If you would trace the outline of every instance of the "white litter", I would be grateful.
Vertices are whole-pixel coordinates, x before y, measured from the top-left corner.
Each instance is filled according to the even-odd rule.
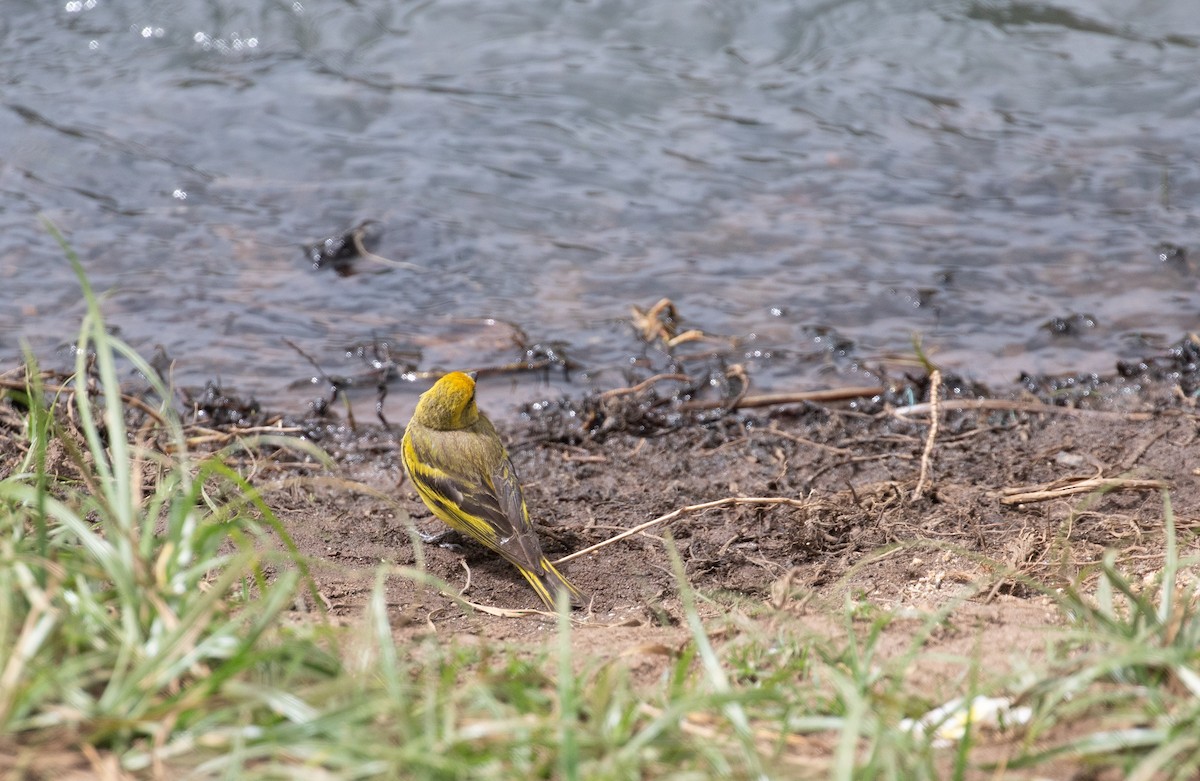
[[[965,736],[969,724],[974,727],[1002,731],[1028,723],[1032,717],[1032,709],[1026,706],[1014,707],[1010,699],[978,696],[973,698],[956,698],[930,711],[919,719],[903,719],[900,724],[900,729],[919,736],[931,734],[933,738],[932,745],[938,748],[953,746]]]

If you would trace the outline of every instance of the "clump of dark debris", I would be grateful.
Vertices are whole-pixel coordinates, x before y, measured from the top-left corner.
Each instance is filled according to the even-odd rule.
[[[524,406],[521,410],[536,437],[569,444],[589,439],[599,441],[618,433],[641,437],[653,437],[739,415],[756,408],[789,405],[816,408],[834,402],[843,402],[860,414],[876,414],[885,410],[901,410],[929,402],[932,374],[906,372],[892,378],[883,367],[872,367],[872,374],[881,379],[877,387],[853,387],[814,392],[753,394],[744,367],[707,356],[700,362],[672,354],[667,365],[637,364],[625,374],[628,386],[590,393],[580,398],[545,399]],[[942,372],[938,389],[939,402],[962,411],[992,398],[1024,403],[1098,410],[1124,410],[1132,404],[1163,406],[1194,403],[1200,391],[1200,337],[1190,334],[1159,355],[1118,363],[1112,374],[1021,375],[1019,387],[1006,394],[957,374]]]
[[[242,397],[226,391],[217,380],[210,380],[198,395],[186,389],[181,389],[180,394],[184,405],[186,418],[197,424],[215,428],[260,426],[264,424],[267,417],[254,397]]]
[[[382,225],[376,220],[365,220],[342,232],[303,245],[303,249],[314,270],[330,268],[342,276],[347,276],[353,273],[353,264],[355,260],[369,254],[367,247],[377,242],[382,233]]]
[[[1118,361],[1113,375],[1089,374],[1040,375],[1022,374],[1019,383],[1025,391],[1050,404],[1085,407],[1106,406],[1132,399],[1144,404],[1148,400],[1159,405],[1185,400],[1195,400],[1200,390],[1200,335],[1190,333],[1160,354],[1136,359]]]

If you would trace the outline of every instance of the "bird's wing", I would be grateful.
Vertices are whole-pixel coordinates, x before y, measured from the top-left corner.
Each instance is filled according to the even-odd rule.
[[[472,537],[486,546],[504,554],[503,544],[518,535],[518,530],[508,512],[496,491],[492,477],[473,469],[464,473],[452,472],[442,464],[435,449],[415,437],[404,439],[404,461],[415,486],[425,502],[435,514],[453,528]]]
[[[505,456],[501,462],[492,471],[490,475],[493,496],[497,499],[498,507],[509,521],[509,528],[513,531],[508,540],[501,540],[502,553],[512,561],[528,567],[539,573],[543,571],[542,561],[543,557],[542,549],[530,522],[527,509],[515,470],[509,458]]]

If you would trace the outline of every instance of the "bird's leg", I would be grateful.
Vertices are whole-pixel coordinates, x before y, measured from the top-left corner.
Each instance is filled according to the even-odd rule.
[[[424,544],[431,545],[436,545],[446,548],[459,548],[462,546],[454,540],[458,538],[458,533],[452,529],[445,529],[439,532],[427,534],[417,529],[416,532]],[[448,541],[447,538],[455,538]]]

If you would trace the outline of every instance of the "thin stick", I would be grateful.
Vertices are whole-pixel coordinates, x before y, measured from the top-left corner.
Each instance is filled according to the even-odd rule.
[[[1087,478],[1065,486],[1012,494],[1002,497],[1000,501],[1003,505],[1024,504],[1051,500],[1071,495],[1102,490],[1160,490],[1169,488],[1169,484],[1163,480],[1124,478]]]
[[[460,563],[466,573],[466,581],[462,588],[459,592],[459,596],[465,598],[465,594],[469,591],[471,585],[472,575],[472,571],[465,559],[459,559]]]
[[[186,441],[189,446],[197,446],[202,444],[227,442],[239,437],[260,434],[289,434],[302,433],[305,429],[301,427],[263,426],[255,426],[227,431],[220,431],[204,427],[193,427],[189,426],[186,430],[190,433]]]
[[[649,388],[660,381],[669,380],[686,382],[692,379],[689,375],[683,374],[667,374],[657,374],[633,386],[629,387],[616,388],[604,391],[599,395],[602,399],[638,393]]]
[[[1142,440],[1122,461],[1116,470],[1122,472],[1130,470],[1146,451],[1165,435],[1175,429],[1175,425],[1167,425]]]
[[[803,446],[821,449],[840,456],[849,456],[853,451],[849,449],[830,445],[786,432],[776,428],[768,428],[765,433],[774,436],[780,436]]]
[[[930,426],[921,459],[919,478],[911,498],[914,502],[921,498],[929,481],[929,474],[934,444],[938,432],[940,420],[940,389],[942,378],[940,369],[934,369],[930,376]]]
[[[291,347],[315,369],[321,377],[333,390],[329,404],[341,396],[345,406],[348,422],[352,431],[357,431],[356,423],[350,401],[343,391],[343,383],[336,381],[325,372],[319,363],[289,338],[285,337],[281,340]]]
[[[420,272],[425,272],[425,268],[412,263],[397,261],[381,256],[369,251],[362,240],[365,233],[364,225],[360,225],[350,233],[352,245],[359,255],[369,260],[398,268]]]
[[[139,398],[121,392],[120,397],[126,404],[137,408],[152,418],[162,426],[166,427],[166,421],[161,414]],[[42,385],[42,391],[49,393],[66,393],[72,396],[76,394],[75,386],[63,385]],[[0,379],[0,387],[17,390],[27,390],[27,385],[24,380],[14,380]]]
[[[715,501],[683,507],[627,530],[608,539],[556,560],[552,563],[556,565],[565,563],[626,538],[642,532],[652,527],[678,518],[685,514],[724,506],[744,504],[767,505],[786,505],[798,507],[807,507],[807,501],[783,497],[727,497]]]
[[[1155,414],[1147,412],[1136,412],[1124,413],[1055,406],[1043,403],[1001,399],[954,399],[941,402],[941,408],[945,410],[1012,411],[1040,414],[1059,414],[1075,416],[1090,416],[1111,418],[1138,422],[1152,419]],[[920,415],[928,413],[931,407],[930,403],[920,403],[894,409],[893,414],[900,417]]]
[[[802,392],[791,392],[772,394],[762,394],[745,397],[729,408],[754,408],[792,403],[811,402],[819,403],[875,396],[883,394],[886,390],[881,386],[862,386]],[[701,410],[714,409],[731,405],[728,400],[694,400],[683,403],[680,408],[687,410]]]

